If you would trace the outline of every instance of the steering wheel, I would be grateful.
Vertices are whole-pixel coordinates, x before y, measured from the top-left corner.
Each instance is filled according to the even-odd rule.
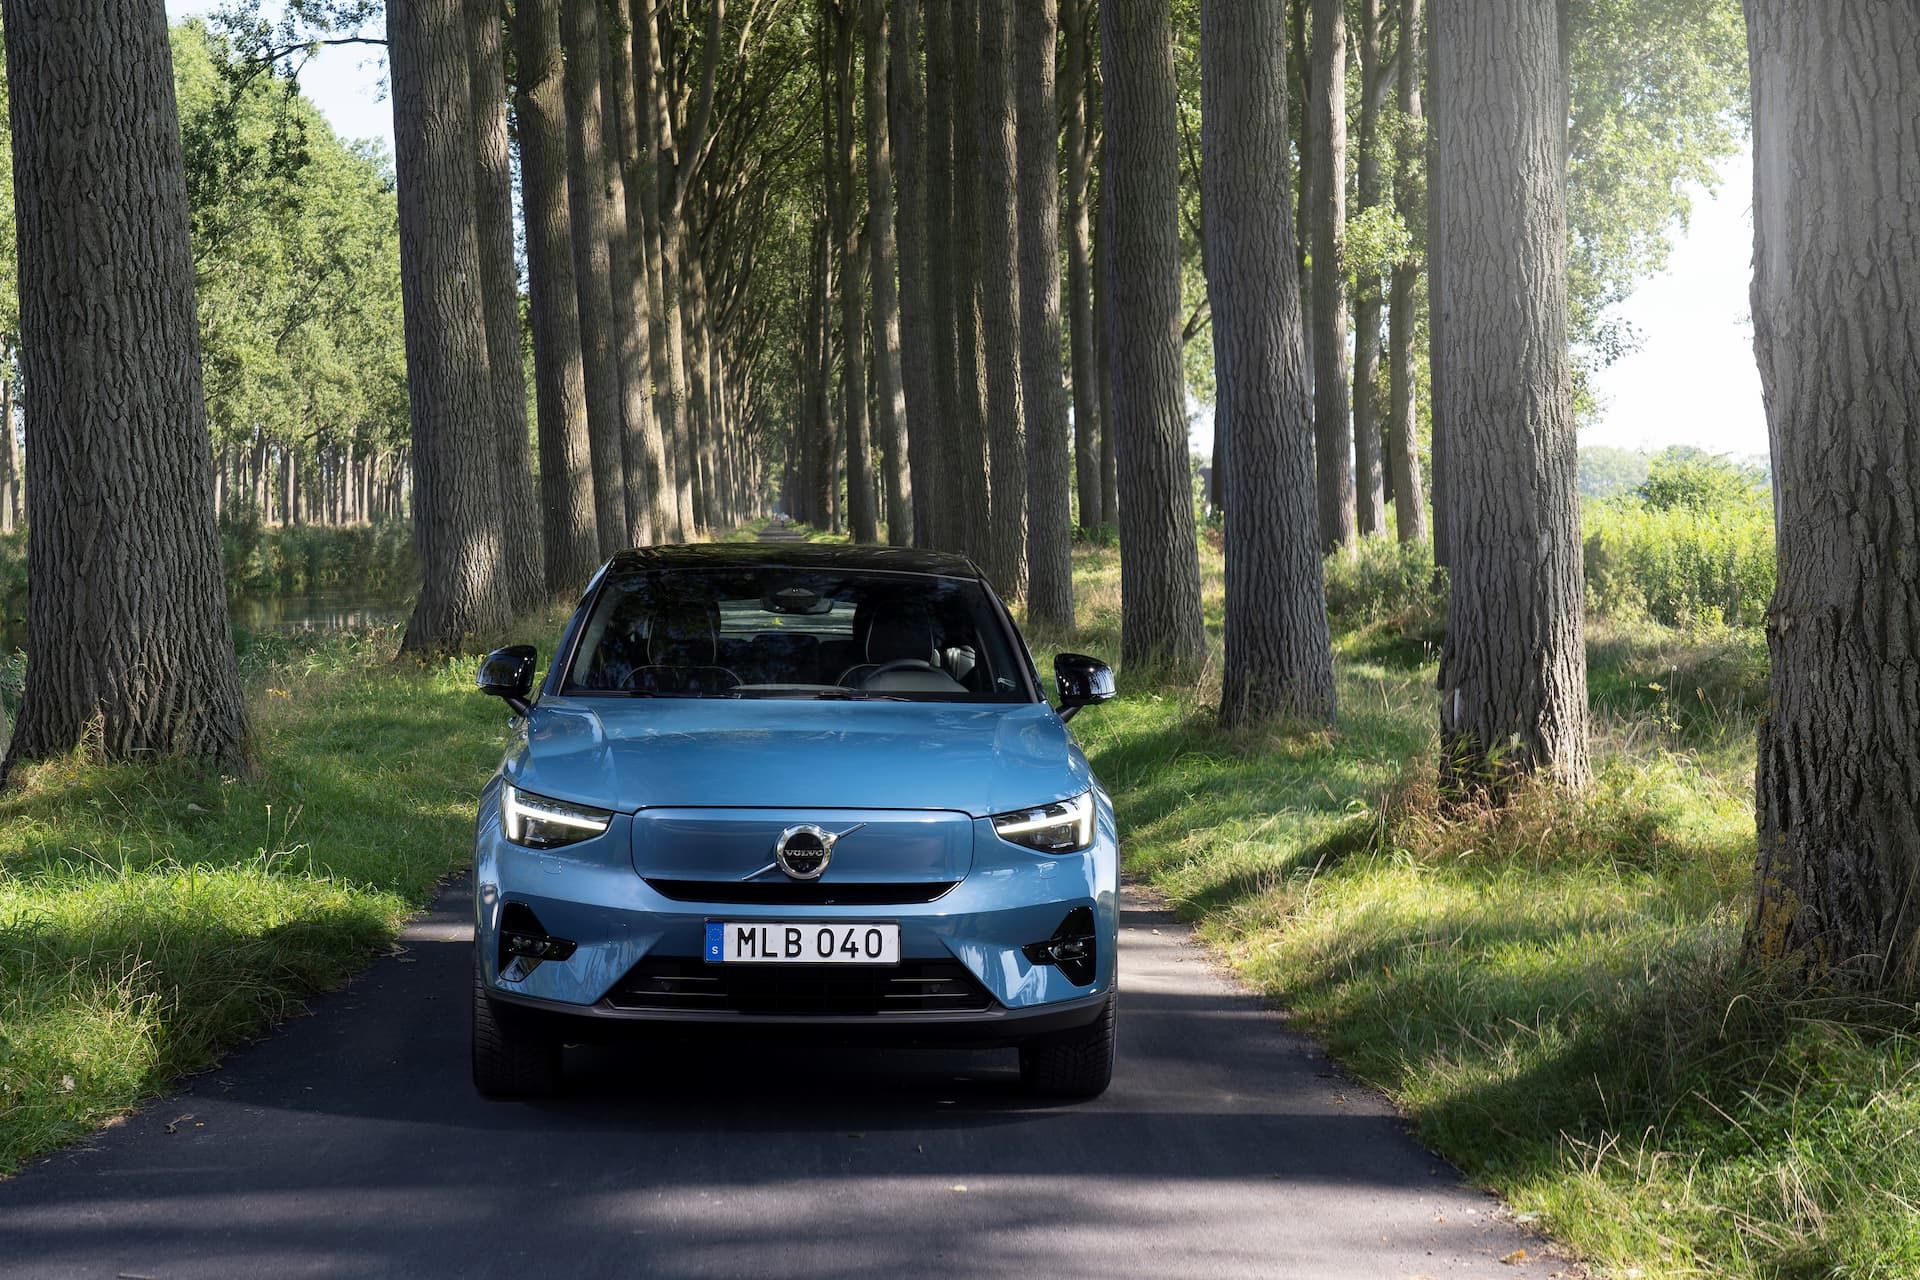
[[[859,672],[865,673],[861,678],[862,685],[878,676],[896,671],[910,670],[931,672],[936,670],[932,663],[925,660],[912,658],[894,659],[881,664],[859,664],[843,673],[838,683],[841,687],[848,687],[849,678]]]

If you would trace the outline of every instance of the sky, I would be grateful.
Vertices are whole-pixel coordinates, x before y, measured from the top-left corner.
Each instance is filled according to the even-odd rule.
[[[1616,312],[1643,338],[1640,348],[1597,375],[1600,416],[1580,433],[1581,444],[1655,449],[1684,443],[1738,456],[1765,455],[1768,445],[1759,380],[1754,361],[1748,295],[1753,234],[1751,216],[1751,151],[1731,157],[1720,167],[1721,180],[1714,192],[1696,191],[1690,224],[1677,239],[1667,272],[1643,282]],[[374,47],[350,46],[322,50],[302,72],[302,87],[343,137],[379,139],[391,150],[393,117],[385,83],[385,52]],[[1195,450],[1210,456],[1212,441],[1211,411],[1191,404]],[[168,14],[175,19],[204,14],[216,7],[214,0],[167,0]]]

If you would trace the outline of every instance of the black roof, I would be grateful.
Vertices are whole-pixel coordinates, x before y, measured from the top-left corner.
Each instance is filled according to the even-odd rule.
[[[979,579],[983,575],[967,556],[905,547],[813,543],[796,539],[785,540],[652,546],[619,552],[612,557],[608,568],[614,572],[700,568],[781,567],[891,571]]]

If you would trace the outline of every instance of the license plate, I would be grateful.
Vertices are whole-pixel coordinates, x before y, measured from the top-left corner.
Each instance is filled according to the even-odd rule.
[[[792,922],[709,922],[706,926],[705,960],[720,963],[756,963],[894,965],[900,961],[899,926],[893,923]]]

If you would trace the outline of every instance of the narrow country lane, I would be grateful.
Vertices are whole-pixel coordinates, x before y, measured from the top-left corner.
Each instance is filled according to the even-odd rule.
[[[404,935],[402,950],[289,1026],[114,1127],[0,1185],[0,1277],[602,1276],[647,1274],[839,1277],[920,1275],[1300,1277],[1305,1280],[1544,1276],[1559,1270],[1534,1239],[1412,1140],[1381,1098],[1337,1076],[1319,1050],[1215,971],[1172,916],[1131,897],[1123,917],[1121,1056],[1113,1090],[1092,1105],[1039,1107],[1018,1094],[1012,1053],[880,1053],[780,1044],[571,1050],[569,1096],[533,1105],[481,1102],[466,1077],[469,929],[461,884]]]

